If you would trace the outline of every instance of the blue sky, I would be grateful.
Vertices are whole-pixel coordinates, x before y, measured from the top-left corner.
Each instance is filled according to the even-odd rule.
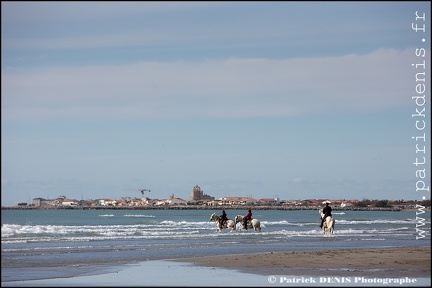
[[[167,199],[171,194],[187,200],[196,183],[208,194],[217,198],[226,196],[279,197],[283,199],[419,199],[430,194],[415,189],[417,168],[425,168],[430,175],[430,160],[422,167],[416,167],[416,142],[410,137],[419,135],[412,115],[415,111],[415,70],[410,64],[425,60],[430,68],[430,33],[415,32],[411,27],[416,11],[427,14],[426,27],[430,29],[430,2],[79,2],[1,2],[2,43],[1,143],[2,205],[14,205],[37,197],[54,198],[62,195],[74,199],[120,198],[125,196],[140,197],[139,189],[151,189],[150,198]],[[427,48],[427,57],[420,59],[414,53],[419,48]],[[430,110],[426,109],[426,120],[430,129]],[[427,135],[427,145],[429,151],[431,135]],[[430,176],[422,180],[429,186]]]

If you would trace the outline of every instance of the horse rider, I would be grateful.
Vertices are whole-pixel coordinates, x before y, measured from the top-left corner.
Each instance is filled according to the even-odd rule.
[[[226,222],[228,220],[227,215],[225,211],[226,210],[222,210],[222,214],[220,216],[219,222],[221,229],[223,226],[225,221]]]
[[[247,231],[247,221],[252,219],[252,213],[250,209],[249,209],[247,214],[244,216],[243,221],[243,226]]]
[[[331,216],[333,215],[331,213],[332,209],[330,205],[329,207],[329,203],[327,200],[325,206],[322,211],[324,215],[323,218],[322,216],[320,228],[322,229],[324,221],[325,221],[326,217]]]

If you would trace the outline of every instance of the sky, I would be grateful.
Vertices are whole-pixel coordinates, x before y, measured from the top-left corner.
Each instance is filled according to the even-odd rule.
[[[188,200],[195,185],[199,185],[205,193],[216,198],[234,196],[289,199],[366,199],[411,200],[430,199],[430,2],[268,2],[110,2],[18,2],[1,1],[1,205],[7,207],[39,197],[50,199],[65,196],[70,199],[87,199],[141,197],[140,189],[151,189],[144,195],[153,199],[167,199],[170,195]],[[425,95],[426,104],[418,103],[411,97]],[[426,32],[413,30],[413,23],[426,28]],[[418,130],[421,123],[426,123],[426,129]]]

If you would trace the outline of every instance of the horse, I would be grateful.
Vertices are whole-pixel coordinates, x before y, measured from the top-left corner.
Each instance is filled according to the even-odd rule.
[[[210,216],[210,220],[213,221],[215,221],[218,229],[218,231],[220,231],[225,228],[231,228],[231,232],[234,231],[236,231],[236,224],[234,221],[234,220],[229,219],[226,221],[225,222],[223,226],[220,225],[220,217],[214,213]]]
[[[330,236],[333,234],[334,230],[335,221],[333,217],[331,216],[327,216],[323,224],[322,230],[324,235]],[[322,210],[323,210],[322,207],[319,211],[320,217],[320,219],[323,219],[324,215],[325,215]]]
[[[255,229],[253,230],[261,232],[261,228],[260,221],[257,219],[253,218],[253,219],[247,221],[247,227]],[[236,224],[240,222],[242,222],[242,226],[243,224],[243,216],[239,215],[238,214],[235,218],[235,222]],[[247,229],[247,228],[243,226],[243,229]]]

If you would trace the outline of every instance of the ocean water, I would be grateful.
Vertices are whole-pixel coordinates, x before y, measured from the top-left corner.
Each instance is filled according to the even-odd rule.
[[[149,260],[164,260],[200,256],[311,250],[333,249],[430,246],[430,212],[421,213],[413,211],[334,211],[335,229],[332,237],[325,237],[319,227],[319,212],[314,210],[287,211],[275,210],[252,210],[254,218],[260,220],[262,229],[260,233],[252,230],[243,231],[239,223],[235,233],[226,229],[218,233],[215,222],[209,221],[212,213],[221,214],[220,210],[2,210],[1,227],[2,270],[1,274],[2,282],[43,279],[59,277],[70,277],[110,272],[115,266],[142,262]],[[246,210],[227,210],[228,218],[246,214]]]

